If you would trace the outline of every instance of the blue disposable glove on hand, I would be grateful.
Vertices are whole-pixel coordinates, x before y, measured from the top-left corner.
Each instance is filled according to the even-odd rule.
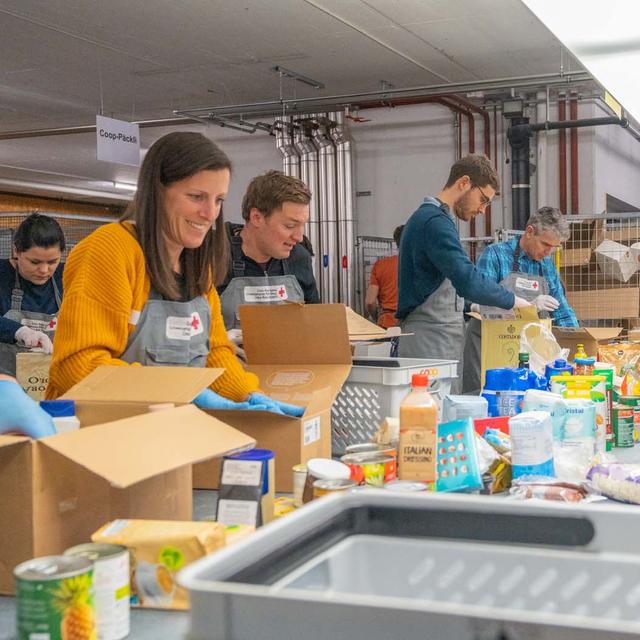
[[[295,405],[289,404],[275,400],[258,392],[250,393],[249,400],[249,404],[253,407],[258,407],[263,410],[265,410],[279,414],[295,417],[301,417],[304,413],[304,408]]]
[[[210,409],[214,410],[225,409],[249,409],[251,408],[248,402],[235,402],[221,396],[208,388],[202,391],[192,402],[201,409]]]
[[[32,438],[37,438],[54,435],[56,431],[51,416],[42,409],[24,391],[18,383],[8,380],[0,380],[0,405],[2,409],[0,413],[0,434],[14,432],[26,435]]]

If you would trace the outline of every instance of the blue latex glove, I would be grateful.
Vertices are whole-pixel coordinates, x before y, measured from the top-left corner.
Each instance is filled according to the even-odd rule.
[[[210,409],[214,410],[225,409],[253,409],[248,402],[235,402],[221,396],[208,388],[202,391],[192,402],[201,409]]]
[[[14,432],[33,438],[37,438],[54,435],[56,431],[51,416],[42,409],[24,391],[20,385],[15,382],[7,380],[0,380],[0,405],[2,409],[0,413],[0,434]]]
[[[255,407],[282,415],[286,415],[294,417],[302,417],[305,408],[294,405],[278,401],[259,393],[255,392],[250,394],[249,399],[249,404]]]

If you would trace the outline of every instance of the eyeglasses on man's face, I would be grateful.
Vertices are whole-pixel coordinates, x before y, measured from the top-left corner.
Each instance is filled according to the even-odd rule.
[[[491,198],[487,197],[487,196],[479,185],[474,185],[474,188],[478,189],[482,197],[481,204],[481,206],[485,207],[491,204]]]

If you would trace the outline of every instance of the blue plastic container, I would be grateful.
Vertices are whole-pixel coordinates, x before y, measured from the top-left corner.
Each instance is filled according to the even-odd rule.
[[[488,401],[488,413],[490,417],[511,416],[520,413],[525,392],[530,389],[547,390],[547,381],[545,377],[539,375],[527,368],[498,368],[485,371],[485,385],[480,395]]]
[[[546,365],[545,370],[545,376],[549,383],[550,388],[550,384],[551,376],[558,375],[573,375],[574,368],[566,360],[562,359],[557,359],[551,364]]]

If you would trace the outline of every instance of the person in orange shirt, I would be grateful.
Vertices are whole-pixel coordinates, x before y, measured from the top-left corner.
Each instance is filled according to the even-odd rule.
[[[376,319],[379,326],[386,329],[398,325],[398,321],[395,316],[397,310],[398,290],[398,256],[394,255],[380,259],[374,264],[365,297],[365,309],[372,319]],[[404,224],[394,229],[393,238],[395,243],[398,248]]]

